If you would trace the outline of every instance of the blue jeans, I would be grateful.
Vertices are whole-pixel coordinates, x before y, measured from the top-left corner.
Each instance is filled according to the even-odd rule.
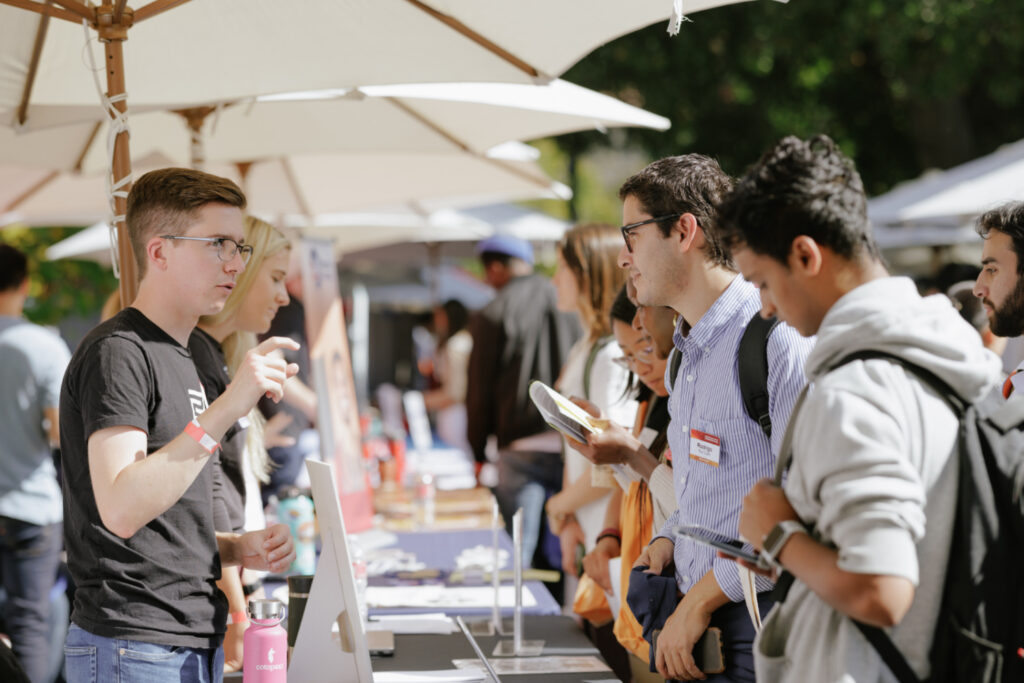
[[[509,534],[512,535],[512,518],[518,509],[523,509],[523,532],[522,555],[523,567],[531,567],[541,535],[546,527],[544,511],[545,502],[550,493],[561,491],[563,464],[559,453],[551,453],[501,450],[498,455],[499,481],[494,493]]]
[[[50,631],[51,591],[56,580],[62,542],[62,527],[61,523],[41,526],[6,517],[0,517],[0,573],[7,596],[4,615],[13,650],[29,678],[33,682],[48,682],[50,678]]]
[[[88,632],[72,623],[65,643],[66,683],[221,683],[223,679],[224,656],[222,648],[208,649],[177,647],[137,641],[102,637]]]

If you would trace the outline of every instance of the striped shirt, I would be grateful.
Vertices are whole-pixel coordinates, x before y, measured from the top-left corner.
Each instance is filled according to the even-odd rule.
[[[759,479],[773,476],[775,461],[792,407],[805,381],[802,366],[815,340],[801,337],[795,329],[782,323],[775,327],[767,342],[769,407],[772,425],[771,444],[758,424],[746,413],[740,389],[737,356],[739,343],[748,322],[760,309],[760,295],[755,287],[738,275],[684,338],[681,320],[672,340],[683,358],[667,404],[671,418],[668,434],[673,460],[673,472],[677,509],[661,529],[660,536],[672,538],[678,525],[699,525],[736,538],[742,499]],[[735,562],[717,557],[714,549],[678,535],[674,540],[674,557],[677,585],[683,594],[712,568],[719,587],[734,603],[744,600]],[[760,576],[756,579],[758,592],[770,589],[772,583]],[[666,386],[672,384],[666,370]],[[719,443],[717,450],[713,446],[716,436]]]

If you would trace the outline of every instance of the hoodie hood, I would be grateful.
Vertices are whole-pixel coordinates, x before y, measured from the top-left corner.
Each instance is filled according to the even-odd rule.
[[[847,293],[834,304],[822,321],[815,346],[806,361],[805,372],[811,382],[848,354],[868,350],[882,351],[899,356],[934,373],[967,400],[977,401],[1001,380],[1001,362],[995,354],[985,349],[976,330],[961,318],[946,296],[939,294],[922,298],[911,279],[903,277],[888,277],[871,281]]]

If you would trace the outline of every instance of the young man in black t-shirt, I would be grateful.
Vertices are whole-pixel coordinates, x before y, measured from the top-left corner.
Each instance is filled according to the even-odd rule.
[[[60,400],[60,423],[65,485],[65,538],[68,562],[77,590],[65,651],[68,683],[120,680],[171,681],[219,681],[222,677],[221,641],[226,625],[227,605],[215,586],[223,565],[238,565],[282,572],[294,558],[293,542],[284,524],[245,534],[215,533],[211,491],[215,474],[211,456],[228,429],[266,394],[279,401],[285,379],[297,370],[271,352],[280,348],[295,348],[295,342],[282,338],[268,339],[250,353],[223,394],[209,406],[186,342],[199,317],[221,310],[252,248],[245,247],[242,214],[245,197],[231,181],[193,170],[165,169],[146,174],[134,185],[128,200],[127,226],[141,277],[138,295],[129,307],[93,330],[80,344],[66,372]]]

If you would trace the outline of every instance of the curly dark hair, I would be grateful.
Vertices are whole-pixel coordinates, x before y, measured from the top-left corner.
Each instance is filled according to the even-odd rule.
[[[993,229],[1011,237],[1014,251],[1017,256],[1017,275],[1024,275],[1024,201],[1011,201],[988,211],[979,217],[975,228],[981,237],[987,239]]]
[[[734,180],[725,173],[715,159],[699,154],[689,154],[664,158],[654,162],[626,180],[619,190],[619,196],[623,201],[629,196],[635,197],[645,212],[653,217],[672,216],[687,213],[692,214],[705,234],[707,256],[716,265],[735,270],[730,256],[722,243],[718,229],[716,206],[733,187]],[[657,223],[664,237],[669,236],[675,218]]]
[[[721,233],[728,250],[742,245],[761,255],[767,255],[786,265],[793,240],[803,234],[847,260],[867,256],[878,258],[879,254],[867,215],[867,201],[862,181],[853,163],[827,135],[819,135],[805,141],[793,136],[784,137],[771,149],[740,179],[735,188],[718,206]]]

